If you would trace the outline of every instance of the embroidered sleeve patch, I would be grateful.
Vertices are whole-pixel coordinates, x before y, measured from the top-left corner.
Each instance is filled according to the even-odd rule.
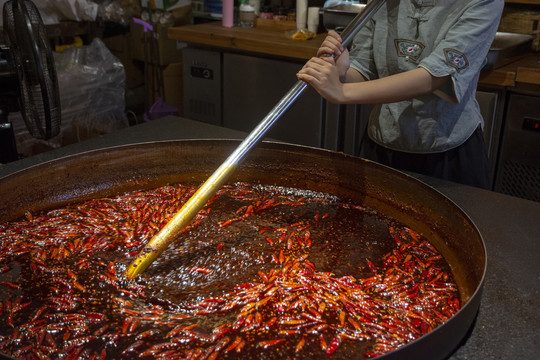
[[[464,54],[456,50],[447,48],[445,49],[444,49],[446,60],[448,64],[449,65],[455,68],[459,71],[460,71],[468,67],[469,64],[467,59]]]
[[[423,44],[409,40],[395,39],[395,45],[399,56],[404,57],[408,60],[410,59],[416,61],[420,56],[425,46]]]

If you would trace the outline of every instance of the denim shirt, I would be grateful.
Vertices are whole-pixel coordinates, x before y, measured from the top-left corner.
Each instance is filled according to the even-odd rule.
[[[429,94],[409,100],[376,106],[371,114],[368,126],[368,134],[373,141],[390,149],[414,153],[428,153],[441,152],[457,147],[467,140],[478,126],[483,126],[483,121],[475,95],[479,76],[497,29],[505,0],[388,0],[354,38],[350,53],[351,65],[369,80],[380,78],[421,67],[436,77],[451,76],[447,86]]]

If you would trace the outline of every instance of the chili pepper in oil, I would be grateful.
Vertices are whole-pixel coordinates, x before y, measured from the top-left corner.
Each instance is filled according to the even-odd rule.
[[[138,191],[107,199],[97,199],[40,214],[27,214],[26,219],[0,225],[0,289],[7,295],[0,304],[0,350],[16,357],[48,358],[63,354],[68,359],[83,356],[89,358],[157,356],[172,358],[203,356],[211,360],[229,352],[242,357],[245,352],[285,349],[296,356],[317,351],[330,356],[357,342],[370,342],[373,346],[363,355],[371,357],[386,353],[430,331],[457,312],[460,306],[457,289],[437,250],[416,232],[399,224],[390,224],[388,235],[395,240],[395,247],[381,259],[364,259],[368,276],[356,274],[340,275],[321,270],[310,259],[312,248],[327,240],[318,237],[318,227],[336,220],[339,211],[370,212],[362,206],[323,197],[298,196],[241,183],[224,187],[197,216],[187,233],[208,222],[213,222],[221,234],[235,232],[235,227],[250,227],[255,229],[252,242],[260,252],[253,254],[253,264],[259,264],[251,278],[219,293],[192,299],[182,306],[166,301],[155,303],[147,283],[129,283],[121,278],[122,257],[135,255],[138,249],[163,226],[195,189],[184,185],[173,185],[145,191]],[[221,275],[218,268],[194,261],[183,270],[194,277],[211,279]],[[235,248],[225,237],[210,245],[212,256],[228,257]],[[220,217],[211,208],[220,206],[219,197],[227,198],[240,205]],[[262,215],[269,212],[284,213],[286,209],[296,211],[297,215],[270,221]],[[19,280],[11,279],[14,267],[23,269]],[[203,319],[220,319],[209,329]],[[35,287],[25,293],[28,284]]]

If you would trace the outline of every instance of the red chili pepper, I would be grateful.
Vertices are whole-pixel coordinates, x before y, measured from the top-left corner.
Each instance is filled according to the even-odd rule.
[[[15,289],[18,289],[19,287],[19,285],[17,284],[11,283],[13,282],[4,281],[0,281],[0,285],[1,285]]]
[[[328,348],[328,346],[325,339],[323,335],[321,334],[319,337],[319,342],[322,351],[326,352]]]
[[[211,272],[213,271],[207,268],[198,267],[194,267],[190,269],[190,271],[202,273],[207,274],[213,273]]]
[[[259,347],[261,347],[265,349],[272,346],[275,346],[284,342],[285,342],[285,339],[274,339],[276,340],[271,340],[259,341],[257,345]]]
[[[341,336],[339,333],[338,335],[334,337],[328,346],[325,353],[327,354],[325,355],[330,355],[334,353],[340,345],[342,340]]]

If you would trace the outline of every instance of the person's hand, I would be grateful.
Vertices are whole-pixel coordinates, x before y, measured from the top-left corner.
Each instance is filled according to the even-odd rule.
[[[341,45],[342,40],[341,36],[336,32],[334,30],[330,30],[327,36],[319,48],[317,52],[317,57],[332,56],[338,58],[346,49]]]
[[[333,30],[330,30],[327,36],[321,45],[317,52],[317,56],[324,58],[333,57],[338,60],[336,60],[336,64],[338,67],[339,72],[341,81],[344,82],[346,81],[346,74],[348,69],[350,65],[349,60],[349,53],[347,49],[343,47],[341,43],[342,39],[338,33]]]
[[[340,103],[344,101],[343,84],[340,79],[340,75],[333,57],[329,57],[323,58],[315,57],[309,60],[297,74],[298,79],[307,83],[313,87],[319,94],[327,100],[333,103]]]
[[[329,30],[328,34],[317,51],[317,57],[327,59],[332,57],[336,59],[335,62],[338,68],[339,72],[339,77],[343,83],[344,81],[345,83],[347,71],[350,65],[349,62],[349,51],[340,44],[342,40],[340,35],[333,30]]]

